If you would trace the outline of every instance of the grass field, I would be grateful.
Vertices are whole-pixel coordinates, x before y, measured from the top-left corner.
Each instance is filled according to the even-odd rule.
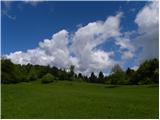
[[[84,83],[83,82],[79,82],[59,81],[55,83],[47,84],[42,84],[37,82],[3,85],[1,87],[2,94],[1,117],[4,118],[109,118],[158,118],[159,114],[159,99],[158,101],[159,95],[159,87],[143,86],[122,86],[114,87],[105,85]]]

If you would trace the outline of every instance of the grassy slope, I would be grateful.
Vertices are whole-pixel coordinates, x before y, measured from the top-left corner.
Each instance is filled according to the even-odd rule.
[[[22,83],[13,85],[2,85],[2,118],[158,118],[158,87],[138,86],[122,86],[114,88],[107,88],[103,85],[84,83],[62,81],[57,83],[47,84],[41,84],[36,82],[28,83]]]

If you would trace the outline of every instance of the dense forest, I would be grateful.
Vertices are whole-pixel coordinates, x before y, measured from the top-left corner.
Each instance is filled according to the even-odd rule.
[[[1,83],[6,84],[24,82],[28,82],[36,80],[40,80],[42,84],[43,83],[48,83],[60,80],[79,81],[83,81],[93,83],[113,84],[114,85],[128,85],[147,84],[158,84],[159,82],[159,60],[157,59],[146,60],[143,64],[142,63],[136,71],[130,68],[128,68],[125,72],[118,64],[113,67],[111,71],[110,75],[106,76],[105,77],[102,71],[100,71],[98,76],[97,77],[93,71],[90,76],[85,76],[80,73],[76,74],[74,71],[74,66],[70,66],[70,70],[66,71],[65,69],[59,69],[56,67],[44,66],[27,64],[27,65],[14,64],[8,59],[1,59]]]

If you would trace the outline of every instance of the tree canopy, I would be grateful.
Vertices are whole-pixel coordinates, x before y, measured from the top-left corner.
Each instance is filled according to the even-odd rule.
[[[37,65],[33,65],[29,64],[25,65],[14,64],[8,59],[1,59],[1,83],[7,84],[11,83],[28,82],[35,80],[52,78],[58,80],[79,80],[88,82],[92,83],[111,84],[117,85],[122,84],[131,84],[129,85],[138,84],[158,84],[159,82],[159,60],[157,59],[146,60],[145,62],[141,64],[137,70],[132,70],[134,69],[128,68],[125,72],[121,67],[121,66],[117,64],[113,66],[112,70],[110,75],[106,76],[104,76],[104,72],[100,71],[97,77],[93,71],[90,76],[85,76],[81,73],[75,73],[74,69],[74,65],[70,65],[70,71],[66,71],[65,69],[60,69],[54,66],[55,67]]]

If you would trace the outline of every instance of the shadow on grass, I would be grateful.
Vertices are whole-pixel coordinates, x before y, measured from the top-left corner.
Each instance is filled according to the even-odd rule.
[[[118,85],[107,85],[109,86],[105,86],[105,88],[116,88],[121,86]]]
[[[149,85],[148,88],[159,87],[159,85],[157,84],[155,85]]]

